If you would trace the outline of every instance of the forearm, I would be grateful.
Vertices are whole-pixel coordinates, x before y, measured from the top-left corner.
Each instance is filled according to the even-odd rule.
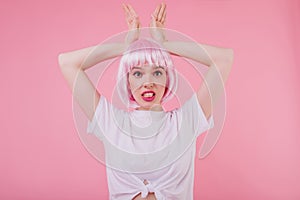
[[[162,44],[166,49],[168,51],[172,54],[179,56],[185,57],[196,61],[208,66],[210,66],[215,63],[230,62],[232,62],[233,58],[233,53],[232,49],[228,48],[224,48],[213,46],[191,42],[166,41]]]
[[[122,55],[125,50],[126,50],[127,46],[125,43],[113,43],[109,44],[103,44],[82,49],[64,53],[59,54],[59,65],[62,67],[74,67],[79,68],[83,70],[85,70],[95,65],[100,62]]]

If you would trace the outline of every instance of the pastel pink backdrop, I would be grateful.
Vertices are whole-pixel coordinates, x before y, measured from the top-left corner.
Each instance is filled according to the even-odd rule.
[[[209,156],[202,160],[196,160],[194,196],[196,200],[201,199],[217,200],[222,199],[265,200],[300,199],[300,111],[299,42],[300,2],[296,0],[241,1],[237,0],[195,0],[175,1],[167,0],[168,11],[167,18],[167,27],[185,33],[199,42],[233,48],[235,52],[234,65],[226,87],[227,93],[227,112],[225,124],[220,140]],[[20,1],[1,1],[0,12],[1,35],[0,39],[1,65],[1,129],[0,199],[41,199],[45,200],[58,199],[108,199],[105,167],[90,155],[80,141],[74,123],[72,109],[72,96],[59,70],[57,59],[59,53],[98,44],[112,35],[127,30],[121,5],[122,1],[69,1],[65,0],[55,1]],[[126,1],[132,4],[140,15],[143,26],[148,25],[150,13],[160,1],[132,1]]]

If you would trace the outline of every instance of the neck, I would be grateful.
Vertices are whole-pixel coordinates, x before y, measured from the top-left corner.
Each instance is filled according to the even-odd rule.
[[[140,110],[151,111],[163,111],[163,109],[161,105],[156,105],[149,108],[145,107],[140,107],[136,108],[136,110]]]

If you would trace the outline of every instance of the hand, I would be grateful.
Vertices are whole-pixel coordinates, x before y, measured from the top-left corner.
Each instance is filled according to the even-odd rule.
[[[130,4],[123,4],[123,9],[125,13],[126,19],[126,23],[127,21],[129,31],[128,32],[125,41],[128,45],[129,44],[133,42],[139,38],[140,26],[140,21],[138,16]]]
[[[151,16],[151,20],[150,27],[151,27],[150,31],[152,38],[161,43],[162,43],[166,40],[163,28],[164,28],[165,24],[166,14],[166,5],[165,3],[161,3],[161,4],[157,6],[154,12]]]

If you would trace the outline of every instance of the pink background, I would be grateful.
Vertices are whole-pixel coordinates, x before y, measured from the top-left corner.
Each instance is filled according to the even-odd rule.
[[[224,128],[220,140],[209,156],[202,160],[196,160],[195,183],[194,196],[196,200],[201,199],[217,200],[222,199],[300,200],[300,103],[300,82],[299,78],[300,54],[299,28],[300,20],[300,2],[296,0],[254,0],[250,1],[228,0],[185,0],[183,1],[166,1],[168,7],[167,27],[185,33],[199,42],[233,48],[235,52],[234,65],[226,87],[227,91],[227,114]],[[19,1],[2,1],[0,8],[1,35],[0,39],[1,65],[1,129],[0,199],[70,199],[74,200],[87,199],[107,199],[108,195],[105,167],[90,155],[82,144],[74,125],[71,93],[58,67],[57,58],[59,53],[97,44],[112,35],[127,30],[121,5],[122,1],[73,1],[64,0],[56,1]],[[143,27],[148,24],[150,13],[160,1],[133,1],[128,1],[139,12]]]

